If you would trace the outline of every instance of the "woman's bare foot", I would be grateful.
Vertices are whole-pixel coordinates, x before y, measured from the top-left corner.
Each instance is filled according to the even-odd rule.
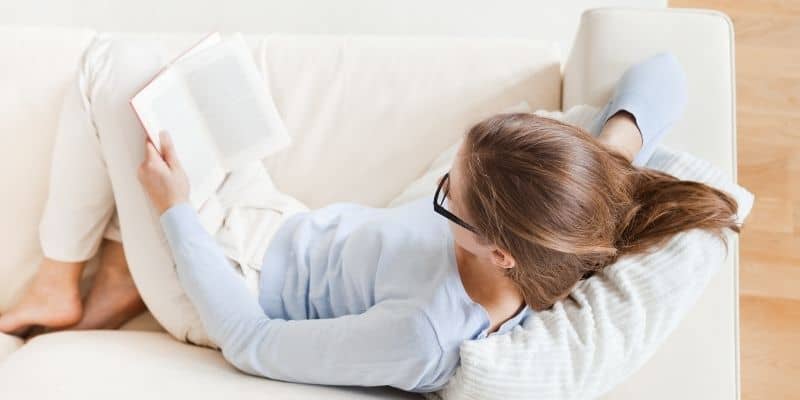
[[[58,329],[71,325],[79,321],[82,315],[81,298],[79,290],[79,283],[85,262],[62,262],[50,259],[44,258],[37,271],[32,284],[17,304],[0,316],[0,332],[21,336],[25,336],[34,326],[41,326]]]
[[[72,330],[99,329],[117,329],[130,319],[143,312],[146,308],[136,287],[131,276],[121,243],[105,239],[102,253],[100,266],[96,274],[89,293],[85,301],[83,316],[77,324],[67,328]]]

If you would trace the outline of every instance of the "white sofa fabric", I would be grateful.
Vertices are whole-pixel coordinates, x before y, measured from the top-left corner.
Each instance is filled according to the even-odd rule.
[[[731,22],[721,14],[683,10],[600,9],[584,14],[576,46],[564,67],[563,92],[559,57],[549,44],[536,41],[355,37],[248,36],[293,138],[293,147],[264,161],[278,186],[314,207],[343,199],[383,206],[426,168],[427,164],[474,121],[524,100],[537,110],[584,103],[600,104],[623,67],[645,53],[669,48],[686,61],[690,80],[690,106],[702,104],[676,128],[667,143],[705,157],[728,173],[735,174]],[[7,309],[22,292],[39,258],[35,229],[44,196],[49,148],[59,102],[74,64],[95,32],[87,30],[3,27],[0,45],[9,62],[0,65],[5,90],[1,95],[0,137],[9,155],[0,159],[4,187],[24,186],[24,190],[6,198],[0,212],[3,258],[0,268],[0,311]],[[155,393],[153,387],[167,388],[163,393],[189,393],[196,398],[216,398],[221,393],[207,388],[219,379],[219,385],[236,393],[236,379],[224,374],[228,366],[207,361],[221,356],[168,339],[165,333],[125,332],[52,333],[30,341],[0,364],[0,394],[32,398],[92,398],[110,395],[133,398]],[[613,398],[734,397],[738,391],[738,343],[735,257],[729,259],[689,316],[645,367],[611,394]],[[240,399],[271,393],[276,398],[317,398],[316,385],[300,385],[237,375],[254,390],[242,390]],[[175,52],[191,43],[197,35],[155,35]],[[381,387],[358,390],[364,397],[403,397],[407,394]],[[129,326],[139,329],[154,329],[146,317]],[[154,363],[174,366],[180,370],[151,368]],[[698,126],[708,135],[702,138],[692,137]],[[664,36],[663,32],[680,23],[681,29]],[[198,386],[194,378],[210,381],[209,386]],[[715,113],[703,116],[710,104]],[[64,62],[52,63],[54,53]],[[48,367],[34,370],[31,366],[44,364]],[[689,338],[699,331],[698,342]]]

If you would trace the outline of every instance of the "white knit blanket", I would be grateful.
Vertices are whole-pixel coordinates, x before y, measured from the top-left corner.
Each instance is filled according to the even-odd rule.
[[[505,399],[586,399],[599,397],[627,378],[647,361],[693,306],[726,257],[726,247],[707,231],[696,229],[676,235],[660,250],[648,255],[626,256],[578,285],[568,298],[547,311],[533,313],[507,334],[466,341],[461,346],[461,365],[446,387],[437,392],[426,394],[425,398],[450,400]],[[738,219],[742,223],[750,211],[755,197],[737,184],[710,163],[684,152],[673,151],[660,146],[646,165],[683,179],[703,182],[731,194],[739,203]],[[452,163],[457,143],[433,162],[427,174],[414,183],[394,201],[393,206],[425,193],[421,188],[431,187],[428,181],[442,174]],[[576,106],[564,113],[541,111],[535,113],[554,118],[586,128],[598,109],[590,106]]]

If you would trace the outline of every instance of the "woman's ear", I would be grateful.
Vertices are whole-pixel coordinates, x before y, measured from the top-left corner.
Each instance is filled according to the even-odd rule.
[[[509,253],[501,248],[495,247],[491,253],[491,258],[494,264],[499,267],[504,268],[513,268],[516,264],[514,257]]]

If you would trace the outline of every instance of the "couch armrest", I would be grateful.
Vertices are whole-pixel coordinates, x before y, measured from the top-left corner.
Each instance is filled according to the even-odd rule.
[[[736,180],[735,71],[733,24],[725,14],[710,10],[683,9],[600,8],[583,12],[574,44],[563,67],[562,110],[578,104],[603,105],[608,99],[617,81],[628,66],[658,52],[669,51],[675,54],[687,72],[688,102],[684,116],[665,137],[665,146],[690,152],[711,162]],[[739,398],[738,265],[738,238],[732,236],[727,259],[694,308],[648,362],[627,381],[608,394],[606,398]],[[682,384],[670,385],[668,381]]]
[[[614,85],[628,66],[658,52],[671,51],[677,56],[687,73],[688,103],[684,117],[665,138],[665,145],[685,150],[710,161],[723,170],[735,176],[735,96],[733,24],[726,15],[717,11],[692,9],[600,8],[588,10],[582,14],[578,33],[563,70],[562,110],[577,104],[603,105],[611,95]]]

